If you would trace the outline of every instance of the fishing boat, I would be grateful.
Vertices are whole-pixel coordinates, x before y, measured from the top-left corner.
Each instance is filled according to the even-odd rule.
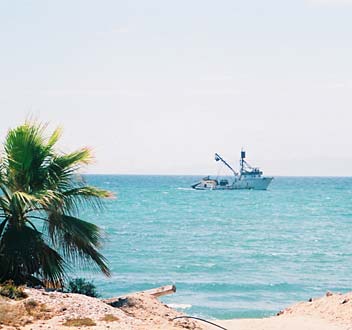
[[[197,190],[226,190],[247,189],[262,190],[266,190],[273,179],[273,177],[264,177],[262,172],[259,168],[253,167],[245,160],[246,154],[244,150],[241,151],[240,168],[238,173],[217,153],[215,153],[215,160],[220,161],[231,171],[233,175],[233,179],[229,180],[226,178],[220,179],[220,180],[212,178],[209,176],[205,177],[199,182],[191,186],[193,188]]]

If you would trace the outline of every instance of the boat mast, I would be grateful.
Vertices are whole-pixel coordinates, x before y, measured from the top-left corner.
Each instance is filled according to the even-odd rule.
[[[215,153],[215,160],[218,161],[220,160],[221,161],[231,170],[234,175],[234,176],[238,176],[238,173],[223,159],[219,154]]]

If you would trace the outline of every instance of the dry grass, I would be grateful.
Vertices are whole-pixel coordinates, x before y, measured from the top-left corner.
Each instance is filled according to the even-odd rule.
[[[16,327],[20,327],[31,323],[36,320],[45,320],[49,319],[53,316],[50,309],[47,308],[45,304],[41,304],[31,299],[20,302],[11,302],[4,300],[0,300],[0,325],[6,325]]]
[[[88,318],[79,318],[75,319],[69,319],[64,323],[62,324],[65,326],[71,326],[75,327],[84,326],[95,326],[96,324],[92,319]]]
[[[39,304],[38,303],[38,302],[32,299],[30,299],[24,302],[25,309],[29,312],[37,308]]]
[[[24,307],[27,313],[27,315],[31,316],[36,320],[43,320],[50,319],[53,315],[50,313],[51,311],[45,304],[39,303],[32,299],[23,302]]]
[[[105,314],[104,317],[101,318],[101,321],[109,322],[113,322],[121,320],[119,318],[111,314]]]

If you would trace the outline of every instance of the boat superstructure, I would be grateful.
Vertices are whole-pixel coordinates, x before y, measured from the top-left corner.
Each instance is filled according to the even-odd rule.
[[[237,172],[217,153],[215,153],[215,160],[220,161],[231,171],[233,175],[233,179],[229,180],[225,178],[219,180],[210,178],[210,176],[204,178],[199,182],[193,185],[192,184],[192,188],[199,190],[224,190],[247,189],[262,190],[266,190],[273,179],[273,177],[264,177],[262,172],[259,168],[253,167],[245,160],[246,154],[244,150],[241,151],[240,167],[239,172]]]

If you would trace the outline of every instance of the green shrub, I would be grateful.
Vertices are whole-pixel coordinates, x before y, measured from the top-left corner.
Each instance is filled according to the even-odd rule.
[[[95,285],[91,282],[87,281],[86,279],[80,278],[76,278],[71,280],[70,280],[67,287],[67,291],[70,293],[77,293],[93,297],[99,297],[99,294],[97,293]]]
[[[23,288],[19,286],[16,286],[13,281],[9,280],[2,284],[0,284],[0,296],[8,297],[8,298],[17,300],[27,298],[28,296],[23,290]]]

